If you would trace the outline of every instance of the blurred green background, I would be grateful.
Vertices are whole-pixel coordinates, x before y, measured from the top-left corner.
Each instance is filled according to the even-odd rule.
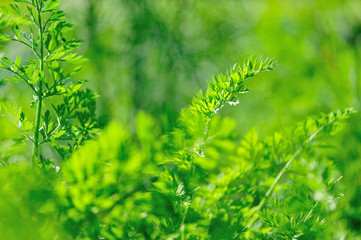
[[[238,110],[227,108],[224,113],[238,119],[241,133],[247,132],[250,127],[255,127],[263,133],[268,133],[281,126],[319,112],[327,112],[340,108],[351,106],[357,107],[360,93],[360,86],[361,2],[356,0],[342,1],[290,0],[286,1],[264,0],[247,1],[233,0],[221,1],[203,0],[199,1],[133,0],[64,0],[62,6],[71,22],[75,24],[77,30],[76,37],[84,40],[83,53],[90,59],[80,77],[88,79],[93,88],[100,94],[100,111],[110,116],[128,123],[139,109],[149,112],[163,121],[166,131],[174,122],[174,114],[189,103],[197,91],[206,87],[206,83],[215,73],[224,72],[237,62],[241,62],[251,56],[264,56],[276,59],[280,63],[276,71],[259,77],[248,83],[253,92],[242,97]]]
[[[68,34],[67,38],[78,38],[84,41],[80,51],[89,59],[78,76],[89,81],[88,86],[99,93],[99,113],[121,122],[125,125],[134,127],[136,113],[140,110],[146,111],[160,121],[163,132],[170,131],[174,125],[180,109],[188,104],[199,89],[205,89],[213,74],[227,71],[233,64],[241,62],[251,56],[264,56],[276,59],[279,64],[275,71],[258,76],[247,84],[253,91],[241,97],[238,108],[226,108],[220,113],[237,120],[239,133],[244,134],[253,127],[262,135],[266,135],[278,129],[322,112],[334,111],[340,108],[353,107],[358,111],[361,99],[361,0],[355,0],[252,0],[185,0],[181,1],[159,0],[64,0],[60,6],[66,13],[68,21],[74,24],[76,31]],[[344,199],[345,213],[351,227],[357,231],[361,228],[361,170],[361,139],[360,114],[348,122],[347,130],[332,143],[336,147],[332,157],[345,176],[343,180],[347,194]],[[29,111],[28,103],[32,96],[25,86],[9,84],[0,86],[0,97],[15,102],[22,102],[25,111]],[[7,44],[2,47],[2,52],[9,57],[24,54],[17,45]],[[10,128],[3,127],[0,136],[0,140],[8,139],[14,134]],[[7,74],[1,71],[0,76]]]

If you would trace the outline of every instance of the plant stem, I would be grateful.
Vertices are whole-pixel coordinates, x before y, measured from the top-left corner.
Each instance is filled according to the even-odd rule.
[[[43,96],[42,88],[43,86],[42,82],[43,80],[41,76],[38,81],[38,89],[37,94],[38,100],[35,124],[36,122],[35,129],[34,141],[32,159],[33,165],[35,165],[39,163],[39,140],[40,124],[41,120],[42,102],[42,94]],[[43,43],[43,31],[41,15],[41,9],[42,1],[40,0],[40,2],[37,10],[38,10],[39,31],[40,39],[40,53],[39,55],[40,73],[43,73],[44,68]]]

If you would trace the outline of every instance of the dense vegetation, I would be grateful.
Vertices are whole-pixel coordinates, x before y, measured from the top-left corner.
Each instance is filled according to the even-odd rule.
[[[73,5],[87,6],[85,30],[88,36],[83,49],[75,36],[83,33],[68,22],[61,8],[68,9],[67,1],[53,0],[15,0],[2,2],[0,29],[4,55],[1,60],[0,103],[1,124],[0,141],[0,239],[319,239],[361,239],[359,168],[360,160],[360,136],[359,115],[350,106],[358,107],[359,97],[359,33],[356,27],[347,39],[349,45],[334,40],[330,42],[350,51],[342,57],[349,65],[327,71],[329,66],[321,66],[319,57],[294,54],[298,49],[290,47],[290,56],[277,55],[281,64],[272,59],[252,57],[235,65],[225,73],[214,76],[207,87],[197,83],[199,76],[209,77],[209,66],[229,65],[236,51],[228,48],[228,43],[246,44],[246,39],[236,40],[238,34],[257,21],[251,18],[239,29],[240,18],[232,13],[249,9],[249,4],[229,0],[223,5],[206,1],[177,3],[170,1],[71,1]],[[272,4],[268,12],[262,8],[267,1],[257,1],[264,18],[277,12]],[[114,23],[114,14],[106,14],[110,19],[100,18],[113,9],[117,6],[123,15]],[[287,32],[297,31],[297,16],[285,26]],[[253,99],[247,98],[249,90],[246,83],[254,88],[260,97]],[[279,78],[291,73],[295,81],[280,84]],[[299,73],[285,67],[291,55]],[[273,40],[275,52],[280,51],[283,43]],[[270,106],[286,116],[270,115]],[[344,82],[343,71],[350,71],[350,82]],[[304,78],[314,80],[311,85],[298,81]],[[195,93],[190,90],[195,86],[206,90]],[[88,62],[76,52],[82,51],[88,56]],[[342,95],[354,87],[351,98]],[[312,98],[317,87],[321,98]],[[189,91],[196,96],[189,100]],[[92,81],[79,80],[88,76]],[[358,4],[348,1],[350,7]],[[188,101],[188,107],[179,108]],[[271,74],[281,71],[278,77]],[[266,33],[256,33],[262,38]],[[199,33],[208,35],[204,39]],[[322,102],[315,105],[312,100]]]

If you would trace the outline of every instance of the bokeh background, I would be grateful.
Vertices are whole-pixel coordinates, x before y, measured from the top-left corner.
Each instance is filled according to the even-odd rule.
[[[247,83],[252,91],[242,96],[238,107],[222,109],[221,115],[228,116],[238,121],[237,131],[242,135],[254,127],[263,137],[280,128],[305,119],[309,116],[316,116],[321,112],[328,112],[348,107],[359,109],[361,98],[361,0],[351,0],[216,0],[63,0],[60,8],[66,12],[68,21],[75,25],[75,30],[64,37],[83,39],[81,52],[89,59],[78,76],[89,81],[87,86],[99,93],[98,105],[99,113],[133,128],[136,112],[143,110],[158,119],[164,133],[170,131],[175,124],[180,109],[190,103],[193,96],[201,89],[205,89],[212,75],[226,71],[236,63],[241,63],[251,56],[263,56],[276,59],[279,64],[275,71],[259,75]],[[345,131],[331,142],[333,148],[332,157],[344,175],[343,183],[345,187],[344,213],[351,229],[357,232],[361,227],[361,137],[360,114],[348,121]],[[25,86],[1,84],[0,98],[18,102],[28,111],[28,103],[32,96]],[[10,57],[27,54],[17,46],[8,44],[3,46],[1,52]],[[14,133],[4,126],[0,133],[0,140],[8,139]],[[0,76],[7,74],[1,71]]]
[[[80,76],[89,80],[90,84],[100,95],[100,111],[110,116],[128,123],[136,111],[142,109],[160,118],[166,124],[173,124],[174,116],[180,109],[188,104],[197,91],[206,88],[206,83],[214,74],[227,71],[233,64],[242,62],[250,56],[261,56],[274,58],[280,63],[275,72],[262,75],[248,83],[253,92],[242,96],[239,109],[230,108],[223,110],[227,115],[231,115],[239,121],[239,131],[244,132],[253,127],[265,134],[278,127],[320,112],[326,112],[351,106],[357,107],[360,93],[360,86],[361,2],[356,0],[341,1],[333,0],[328,1],[266,0],[225,0],[221,1],[205,0],[195,1],[135,0],[64,0],[62,6],[69,19],[76,27],[75,37],[84,40],[83,53],[90,59]]]

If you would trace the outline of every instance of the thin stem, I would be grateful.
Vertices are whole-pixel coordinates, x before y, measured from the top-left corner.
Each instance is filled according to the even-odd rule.
[[[43,85],[41,77],[38,81],[38,90],[37,94],[38,98],[38,102],[36,114],[36,120],[34,140],[33,151],[32,159],[33,165],[34,165],[38,164],[39,150],[39,140],[40,124],[41,120],[42,102],[43,93],[42,91]],[[40,0],[38,8],[37,7],[38,13],[39,30],[40,40],[40,56],[39,60],[40,66],[40,72],[43,72],[44,68],[44,64],[43,47],[44,47],[43,42],[43,31],[41,15],[41,9],[42,1]]]
[[[259,218],[259,214],[258,214],[263,207],[266,202],[266,201],[283,175],[289,168],[292,163],[298,156],[302,151],[305,145],[309,143],[323,130],[326,125],[324,125],[311,134],[307,140],[298,148],[291,158],[281,170],[272,184],[269,188],[262,200],[260,202],[256,209],[256,211],[253,215],[247,226],[248,229],[252,228],[254,224],[258,219]],[[332,124],[335,120],[336,119],[332,119],[326,124],[328,125]]]
[[[183,240],[185,240],[185,236],[184,231],[185,230],[184,227],[185,227],[184,225],[186,217],[188,212],[189,206],[187,205],[184,216],[183,217],[181,225],[182,229],[182,233],[181,238]]]

